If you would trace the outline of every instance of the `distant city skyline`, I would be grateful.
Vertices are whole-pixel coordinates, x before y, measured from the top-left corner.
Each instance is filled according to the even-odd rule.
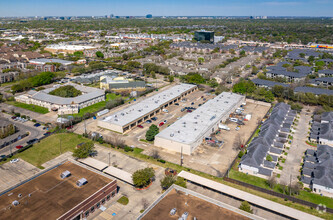
[[[101,0],[97,1],[87,0],[14,0],[8,1],[0,0],[0,17],[7,17],[34,16],[100,16],[113,14],[116,16],[144,16],[151,13],[154,16],[301,16],[324,17],[332,17],[333,5],[333,0],[235,0],[231,1],[227,0],[212,0],[208,1],[198,0],[171,0],[167,1],[155,0],[129,0],[125,1],[115,0]]]

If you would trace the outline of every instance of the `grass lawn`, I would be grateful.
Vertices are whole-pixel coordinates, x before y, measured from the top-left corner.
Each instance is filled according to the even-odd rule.
[[[22,108],[35,112],[39,113],[44,114],[48,113],[49,111],[48,109],[40,106],[29,104],[22,103],[14,101],[7,101],[6,103],[17,107]]]
[[[73,151],[79,143],[90,141],[80,135],[71,133],[58,133],[60,134],[55,134],[48,137],[35,144],[30,148],[24,151],[13,156],[13,158],[21,158],[26,161],[36,166],[41,168],[41,165],[46,162],[60,155],[60,154],[69,151]],[[61,153],[60,152],[60,139],[61,141]]]
[[[101,110],[104,106],[105,108],[106,102],[113,100],[117,98],[121,98],[121,95],[117,95],[114,93],[109,93],[107,94],[106,95],[106,101],[103,101],[84,108],[80,110],[78,114],[74,114],[74,116],[76,116],[81,117],[87,113],[92,113]],[[125,100],[128,97],[124,97]]]
[[[123,205],[127,205],[129,203],[129,199],[127,197],[123,196],[119,199],[118,200],[117,202]]]
[[[240,181],[264,188],[270,190],[272,190],[269,186],[265,179],[239,172],[232,169],[231,169],[229,173],[229,178],[235,179]],[[297,195],[294,197],[304,200],[317,204],[325,204],[328,208],[333,208],[333,199],[332,199],[328,197],[321,196],[317,194],[311,193],[304,190],[302,190],[299,195]],[[283,193],[283,190],[280,184],[276,184],[276,185],[273,190],[280,193]]]

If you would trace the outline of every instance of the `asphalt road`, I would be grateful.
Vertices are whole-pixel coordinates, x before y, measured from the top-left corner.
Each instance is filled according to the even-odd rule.
[[[30,134],[26,137],[1,149],[0,150],[0,155],[7,155],[19,149],[14,148],[19,145],[25,146],[27,141],[35,138],[39,138],[43,136],[43,133],[47,132],[44,130],[42,130],[42,126],[38,127],[39,128],[34,127],[32,122],[26,122],[24,123],[15,121],[11,119],[9,119],[11,123],[15,124],[19,129],[21,131],[28,131],[29,133]],[[8,118],[11,116],[5,115],[6,118]]]

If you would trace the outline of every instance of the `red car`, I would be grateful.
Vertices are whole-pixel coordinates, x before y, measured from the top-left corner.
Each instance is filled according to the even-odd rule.
[[[16,146],[17,149],[20,149],[24,147],[21,145]]]
[[[74,126],[70,126],[65,129],[69,130],[73,128],[73,127]]]
[[[193,110],[189,110],[188,108],[187,112],[191,113],[192,111]]]
[[[164,124],[164,122],[162,122],[158,125],[161,126],[165,125]]]
[[[143,126],[141,125],[137,125],[138,128],[143,128]]]

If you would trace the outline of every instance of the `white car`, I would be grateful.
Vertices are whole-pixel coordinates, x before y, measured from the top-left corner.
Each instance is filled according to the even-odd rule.
[[[168,113],[168,110],[166,109],[161,110],[166,113]]]
[[[10,159],[10,163],[15,163],[19,161],[20,160],[16,158],[11,160]]]

